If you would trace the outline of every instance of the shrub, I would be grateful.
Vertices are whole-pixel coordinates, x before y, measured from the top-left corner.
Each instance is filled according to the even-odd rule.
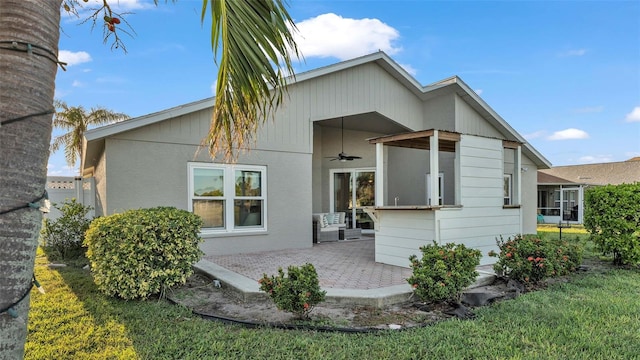
[[[192,265],[203,255],[199,247],[199,233],[202,221],[200,217],[187,211],[169,207],[158,207],[150,209],[133,210],[96,219],[87,231],[86,242],[88,247],[87,256],[90,260],[95,282],[99,289],[106,294],[126,299],[145,298],[158,293],[162,298],[167,288],[175,285],[184,284],[193,271]]]
[[[496,241],[501,253],[490,252],[489,256],[498,257],[498,261],[494,265],[494,270],[506,277],[524,283],[530,283],[534,284],[550,277],[564,275],[575,270],[582,260],[582,247],[577,243],[571,243],[567,241],[542,239],[531,235],[526,236],[518,235],[512,239],[510,238],[505,241],[501,238]]]
[[[640,264],[640,182],[633,184],[609,185],[600,187],[590,188],[585,194],[585,204],[584,225],[598,249],[604,253],[613,255],[614,265],[635,265]]]
[[[260,285],[260,290],[266,292],[278,309],[293,313],[299,318],[308,318],[308,315],[316,305],[325,299],[326,291],[321,290],[316,270],[312,264],[308,263],[299,267],[295,266],[289,266],[286,275],[281,267],[277,269],[279,274],[270,276],[266,274],[258,281]]]
[[[473,283],[478,275],[475,268],[479,265],[481,254],[479,250],[467,248],[462,244],[448,243],[444,245],[438,245],[434,240],[433,244],[420,247],[422,257],[420,261],[416,255],[411,255],[409,258],[413,272],[411,277],[406,280],[412,286],[415,294],[423,301],[436,301],[452,299],[458,300],[462,291]]]
[[[70,200],[66,200],[61,204],[56,203],[51,205],[62,212],[62,216],[53,220],[45,218],[40,233],[39,243],[49,260],[74,260],[83,258],[87,249],[83,245],[84,236],[92,220],[86,217],[93,208],[89,206],[85,206],[77,202],[74,197]]]

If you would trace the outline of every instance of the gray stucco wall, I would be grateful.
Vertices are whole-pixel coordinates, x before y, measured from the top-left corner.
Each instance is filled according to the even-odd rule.
[[[254,150],[239,157],[237,163],[248,165],[263,165],[267,167],[267,232],[258,232],[254,234],[237,234],[203,235],[205,241],[201,247],[208,254],[222,254],[290,248],[310,247],[312,243],[311,228],[311,154],[287,153]],[[174,206],[181,209],[188,209],[188,162],[193,161],[209,162],[206,151],[194,157],[197,148],[192,145],[186,145],[115,139],[108,139],[107,154],[109,159],[108,206],[107,212],[110,214],[130,209],[160,206]]]

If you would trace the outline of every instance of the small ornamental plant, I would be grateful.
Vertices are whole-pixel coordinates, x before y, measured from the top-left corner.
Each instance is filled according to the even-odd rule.
[[[543,239],[533,236],[526,236],[518,235],[505,241],[502,237],[496,241],[501,253],[490,251],[488,256],[497,257],[498,261],[494,265],[494,271],[508,278],[527,284],[536,284],[550,277],[565,275],[573,271],[580,265],[582,258],[582,249],[579,245],[565,241],[555,241]]]
[[[299,319],[309,319],[309,314],[316,305],[325,300],[326,291],[321,290],[316,270],[312,264],[308,263],[298,267],[293,265],[288,267],[286,275],[282,268],[278,268],[278,274],[270,276],[266,274],[258,281],[260,285],[260,290],[265,292],[271,299],[279,310],[286,311],[292,313]]]
[[[41,246],[49,260],[73,260],[82,259],[85,255],[86,249],[83,245],[85,234],[93,220],[88,215],[93,208],[77,202],[74,197],[70,200],[66,200],[60,204],[56,203],[51,205],[63,214],[55,220],[44,218],[39,240]]]
[[[462,291],[473,283],[478,275],[476,268],[480,263],[481,254],[479,250],[467,248],[462,244],[448,243],[444,245],[439,245],[434,240],[433,244],[420,247],[423,258],[419,259],[415,254],[409,257],[413,273],[407,280],[412,287],[415,295],[421,300],[430,302],[448,300],[458,301]]]

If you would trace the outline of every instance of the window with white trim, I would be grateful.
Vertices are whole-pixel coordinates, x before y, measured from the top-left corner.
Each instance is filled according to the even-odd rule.
[[[203,222],[202,231],[221,232],[259,231],[266,230],[266,167],[262,166],[200,163],[189,163],[189,200],[188,209],[202,218]]]
[[[504,205],[512,205],[512,178],[511,174],[504,174],[503,193],[504,191]]]

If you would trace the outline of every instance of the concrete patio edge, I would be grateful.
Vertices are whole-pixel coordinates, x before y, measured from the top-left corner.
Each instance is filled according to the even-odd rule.
[[[327,292],[325,301],[332,304],[380,307],[407,302],[411,299],[412,290],[409,284],[404,284],[387,287],[371,289],[353,289],[323,288]],[[233,292],[243,301],[269,300],[265,293],[261,292],[257,281],[229,270],[214,263],[206,260],[201,260],[194,265],[195,270],[213,279],[219,280],[221,284]],[[479,275],[475,283],[468,288],[473,288],[487,285],[493,282],[495,278],[495,274],[485,271],[478,270]]]

